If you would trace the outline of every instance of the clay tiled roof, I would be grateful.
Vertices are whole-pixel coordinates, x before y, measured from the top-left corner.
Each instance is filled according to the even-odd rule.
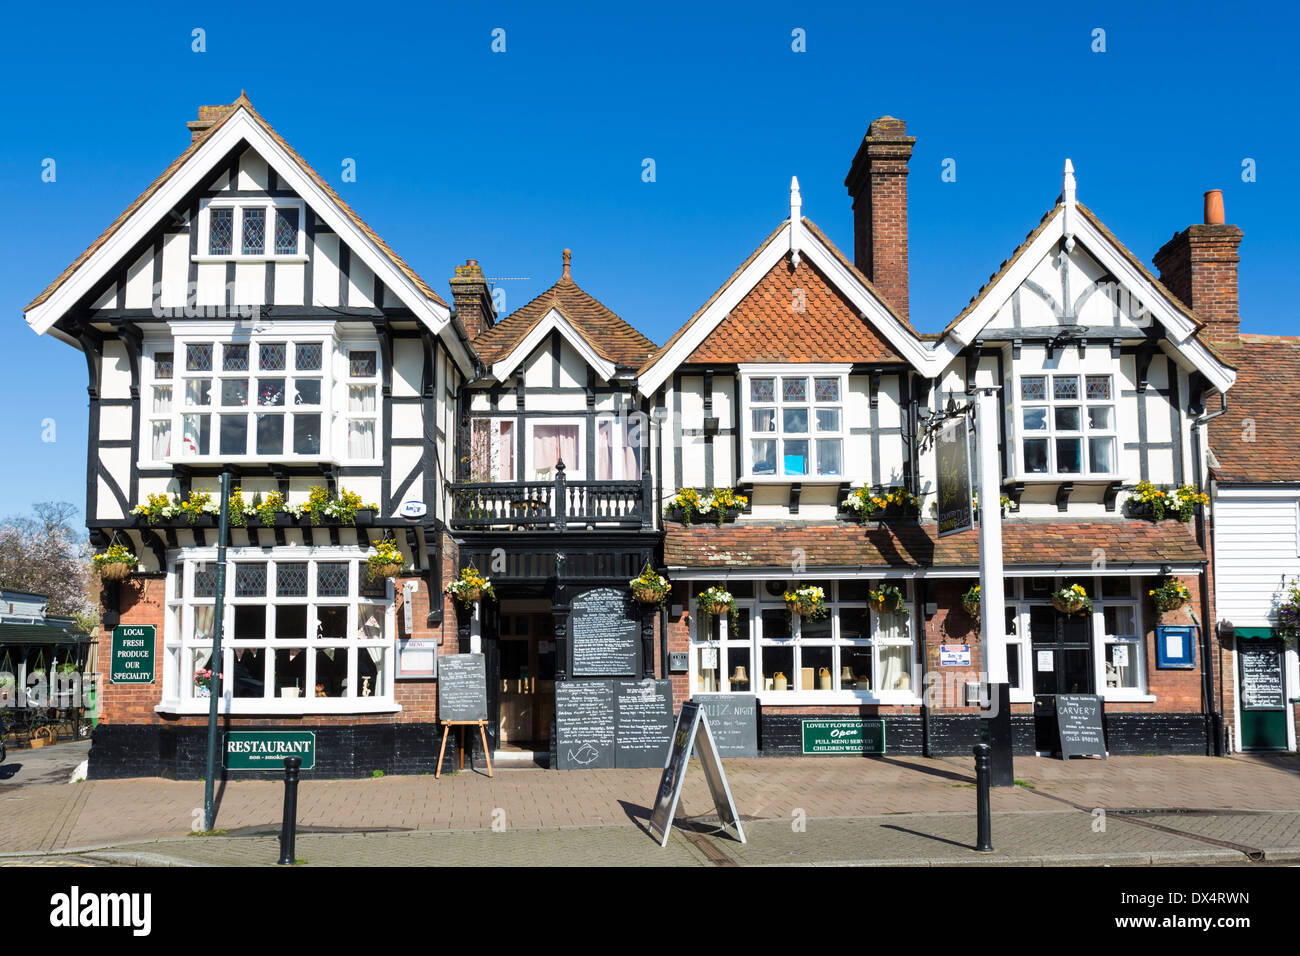
[[[177,172],[201,147],[206,140],[242,107],[339,208],[416,286],[426,298],[444,306],[445,302],[388,244],[374,232],[329,185],[256,111],[243,92],[223,116],[171,163],[108,227],[105,231],[23,310],[28,311],[45,301],[85,262],[117,232],[134,213],[174,176]]]
[[[1300,482],[1300,338],[1241,334],[1242,348],[1233,350],[1239,376],[1228,393],[1228,412],[1209,423],[1209,445],[1217,461],[1214,473],[1222,481],[1257,482]],[[1219,407],[1217,400],[1211,397],[1206,408],[1212,412]]]
[[[864,321],[850,303],[805,259],[792,275],[786,256],[764,277],[687,361],[742,362],[774,361],[904,361],[881,336]],[[775,228],[681,328],[641,367],[642,372],[658,362],[747,268],[788,223],[788,219]],[[908,321],[897,313],[872,284],[812,221],[803,217],[802,224],[913,336],[917,334]],[[794,288],[803,287],[808,310],[800,316],[791,309]]]
[[[980,562],[977,530],[938,538],[934,527],[903,522],[861,525],[849,522],[790,523],[753,521],[726,525],[668,525],[664,548],[665,566],[696,569],[759,568],[788,569],[797,548],[802,550],[809,568],[977,568]],[[1131,519],[1067,522],[1047,522],[1011,519],[1002,523],[1005,565],[1048,568],[1053,566],[1092,567],[1098,548],[1104,551],[1108,566],[1121,567],[1131,564],[1193,564],[1206,561],[1188,526],[1176,521],[1153,522]]]
[[[636,368],[656,349],[655,344],[581,288],[570,278],[562,278],[556,284],[475,338],[472,344],[484,364],[489,365],[507,356],[553,308],[557,308],[588,344],[603,358],[618,365]]]

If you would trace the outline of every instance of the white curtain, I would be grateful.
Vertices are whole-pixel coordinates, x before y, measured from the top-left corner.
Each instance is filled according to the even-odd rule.
[[[533,468],[538,472],[553,472],[558,461],[563,461],[567,471],[581,471],[581,465],[578,455],[578,435],[579,429],[577,425],[535,425],[533,429]]]

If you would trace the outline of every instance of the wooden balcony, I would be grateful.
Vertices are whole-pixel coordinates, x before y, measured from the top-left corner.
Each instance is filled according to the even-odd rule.
[[[449,484],[452,503],[450,523],[453,528],[464,530],[572,531],[577,530],[654,530],[653,494],[650,473],[645,471],[639,481],[569,481],[560,461],[553,480],[517,482],[456,482]]]

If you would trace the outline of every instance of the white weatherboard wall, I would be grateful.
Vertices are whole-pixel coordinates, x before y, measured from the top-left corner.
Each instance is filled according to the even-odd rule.
[[[1300,486],[1291,486],[1276,490],[1253,490],[1220,488],[1214,500],[1215,541],[1214,545],[1217,616],[1239,627],[1272,627],[1276,625],[1275,602],[1289,580],[1300,578]]]

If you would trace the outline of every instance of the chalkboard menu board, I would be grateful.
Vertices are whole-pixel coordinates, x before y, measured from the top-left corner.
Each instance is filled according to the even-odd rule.
[[[615,767],[615,694],[613,680],[569,680],[556,682],[556,716],[557,756],[559,769],[602,769]]]
[[[616,710],[615,741],[616,750],[615,763],[616,768],[641,768],[662,767],[667,756],[674,723],[671,681],[646,679],[641,681],[614,681]]]
[[[438,696],[438,712],[441,722],[487,720],[485,657],[481,654],[444,655],[439,659]]]
[[[672,690],[669,680],[562,680],[556,684],[556,713],[557,759],[559,769],[649,768],[662,766],[667,754],[673,725]]]
[[[720,694],[712,695],[697,695],[692,696],[692,701],[700,704],[708,719],[720,757],[757,757],[757,698],[753,695]]]
[[[1239,647],[1240,666],[1242,679],[1241,696],[1242,709],[1260,710],[1276,710],[1285,708],[1281,653],[1278,644],[1247,641],[1240,642]]]
[[[573,599],[571,606],[572,621],[570,631],[572,651],[572,674],[576,676],[635,676],[638,672],[638,649],[640,641],[640,622],[632,612],[628,595],[624,590],[601,588],[590,590]]]
[[[1106,752],[1102,720],[1102,699],[1095,695],[1056,695],[1056,711],[1062,758],[1067,759],[1073,756],[1100,756],[1105,758]]]

